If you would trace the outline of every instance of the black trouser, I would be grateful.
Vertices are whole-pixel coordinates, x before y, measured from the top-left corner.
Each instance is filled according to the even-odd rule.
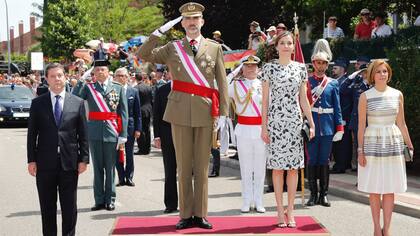
[[[125,144],[125,162],[126,164],[124,169],[124,163],[122,163],[118,161],[116,163],[116,168],[118,173],[119,181],[122,183],[129,180],[131,181],[133,180],[134,170],[134,164],[133,157],[134,153],[133,152],[134,146],[134,142],[135,138],[133,136],[129,136],[127,137],[127,141]]]
[[[150,120],[151,120],[150,116],[142,116],[142,129],[140,138],[137,139],[137,142],[139,150],[139,154],[141,154],[145,155],[150,153],[151,147],[151,141],[150,124]]]
[[[177,209],[178,205],[177,181],[177,174],[176,169],[177,171],[176,158],[175,151],[170,130],[169,131],[169,135],[162,135],[161,139],[161,143],[163,160],[165,176],[164,191],[164,203],[166,208]]]
[[[332,168],[338,171],[344,171],[351,168],[352,152],[352,138],[351,131],[346,128],[344,132],[342,140],[333,143],[332,152],[334,157],[335,163],[334,167]]]
[[[42,223],[43,235],[57,235],[57,190],[58,188],[62,219],[62,235],[75,235],[75,231],[77,218],[77,193],[78,173],[76,170],[72,171],[64,171],[61,167],[61,162],[58,160],[59,166],[57,170],[45,171],[38,171],[36,175],[36,182],[40,204],[42,219]]]
[[[220,149],[218,149],[212,148],[211,151],[212,157],[213,155],[213,160],[212,173],[214,172],[218,174],[219,174],[220,170]]]

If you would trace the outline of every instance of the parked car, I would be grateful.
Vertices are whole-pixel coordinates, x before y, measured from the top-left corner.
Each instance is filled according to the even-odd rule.
[[[29,116],[29,112],[32,100],[34,97],[32,90],[24,86],[10,85],[4,85],[0,87],[0,124],[5,123],[27,123]]]

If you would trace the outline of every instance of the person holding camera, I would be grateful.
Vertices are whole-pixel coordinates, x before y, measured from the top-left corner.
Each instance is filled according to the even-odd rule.
[[[265,41],[267,37],[261,30],[259,23],[255,21],[252,21],[250,24],[250,28],[251,34],[249,35],[248,44],[248,49],[255,50],[257,50],[260,43],[266,42]]]

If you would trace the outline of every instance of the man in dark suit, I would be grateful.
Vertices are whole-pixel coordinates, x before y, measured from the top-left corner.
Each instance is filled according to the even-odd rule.
[[[163,120],[164,115],[167,103],[167,98],[171,90],[171,81],[162,86],[157,89],[154,100],[153,113],[153,120],[154,142],[156,147],[162,149],[163,162],[164,166],[165,177],[164,192],[164,201],[165,207],[164,213],[171,213],[176,211],[178,206],[178,195],[177,191],[176,170],[176,159],[174,146],[172,138],[171,124]],[[168,71],[168,75],[170,78],[170,74]]]
[[[134,157],[134,143],[135,139],[140,137],[141,133],[141,123],[140,102],[138,90],[128,85],[129,74],[126,68],[120,68],[115,71],[115,80],[120,83],[125,91],[127,99],[128,111],[127,139],[127,141],[125,144],[126,162],[125,170],[124,167],[124,163],[117,160],[116,168],[118,173],[119,179],[119,183],[115,186],[121,186],[125,185],[134,187],[135,185],[133,181],[134,169],[133,155]]]
[[[87,137],[87,127],[84,104],[83,100],[69,93],[65,92],[65,79],[63,66],[54,62],[46,67],[46,79],[49,85],[49,92],[43,94],[32,101],[28,126],[27,146],[28,171],[31,175],[36,177],[36,183],[39,197],[42,219],[43,235],[57,235],[56,215],[57,213],[57,188],[59,193],[62,216],[62,235],[75,235],[75,231],[77,216],[77,193],[78,175],[85,171],[89,162],[89,151]]]
[[[141,115],[142,129],[141,136],[137,140],[138,147],[139,149],[137,154],[144,155],[149,155],[151,148],[151,143],[150,124],[152,113],[152,102],[153,98],[152,93],[152,87],[144,82],[144,77],[139,84],[135,88],[138,90],[140,99],[141,111]],[[140,74],[136,74],[136,76],[141,76]]]

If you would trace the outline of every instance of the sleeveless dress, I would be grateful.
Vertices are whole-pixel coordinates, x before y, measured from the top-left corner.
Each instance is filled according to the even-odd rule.
[[[299,91],[302,84],[307,82],[307,74],[305,65],[297,62],[293,61],[287,65],[281,65],[277,62],[266,63],[263,67],[260,77],[263,82],[268,81],[270,94],[268,112],[268,118],[267,123],[270,142],[267,146],[267,169],[286,170],[304,168],[304,152],[303,139],[301,132],[303,123],[299,100]]]
[[[400,91],[389,87],[383,92],[379,92],[374,87],[365,92],[367,99],[367,125],[364,136],[364,150],[367,163],[365,167],[358,166],[358,190],[363,192],[380,194],[395,193],[401,193],[407,191],[407,184],[406,169],[404,155],[404,141],[401,133],[399,129],[396,125],[396,119],[399,108]]]

